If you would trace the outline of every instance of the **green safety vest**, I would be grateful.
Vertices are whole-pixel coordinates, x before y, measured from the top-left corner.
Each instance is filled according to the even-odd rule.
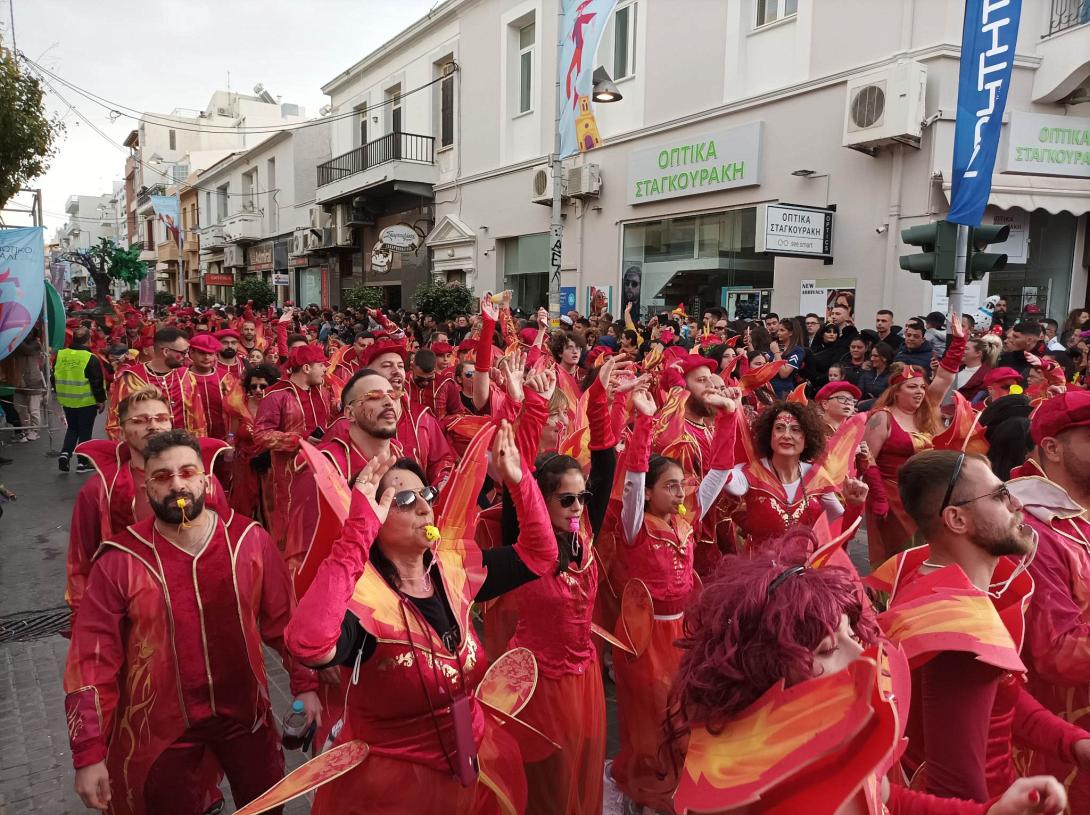
[[[54,374],[58,402],[64,407],[75,408],[97,405],[91,386],[85,375],[85,369],[92,353],[86,350],[62,349],[58,351]]]

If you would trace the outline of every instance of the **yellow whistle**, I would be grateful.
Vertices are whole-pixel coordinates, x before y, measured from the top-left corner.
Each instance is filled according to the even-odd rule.
[[[426,525],[424,529],[425,538],[430,542],[438,541],[440,537],[440,532],[438,528],[432,525]]]
[[[1022,387],[1018,384],[1010,385],[1009,392],[1010,395],[1022,394],[1024,391]]]
[[[176,500],[176,504],[179,508],[184,509],[188,504],[187,499],[183,498],[179,498]]]
[[[682,516],[686,515],[688,511],[684,504],[678,504],[677,509],[678,514]]]

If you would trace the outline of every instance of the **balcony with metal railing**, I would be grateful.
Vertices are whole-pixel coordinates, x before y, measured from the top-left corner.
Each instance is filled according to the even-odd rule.
[[[1051,0],[1048,36],[1083,24],[1090,23],[1090,0]]]
[[[1072,94],[1080,92],[1080,86],[1085,86],[1087,57],[1090,53],[1090,0],[1050,0],[1047,32],[1038,43],[1037,54],[1041,60],[1038,69],[1034,72],[1032,99],[1038,103],[1064,103]]]
[[[395,187],[398,183],[433,186],[438,178],[435,164],[434,137],[406,132],[396,132],[385,135],[319,165],[317,169],[318,201],[328,201],[389,182]]]

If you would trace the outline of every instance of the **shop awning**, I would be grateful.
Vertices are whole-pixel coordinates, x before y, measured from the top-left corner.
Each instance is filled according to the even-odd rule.
[[[1002,183],[993,183],[988,203],[992,206],[1005,210],[1016,208],[1031,212],[1037,209],[1042,209],[1052,214],[1067,212],[1077,216],[1090,212],[1090,185],[1085,185],[1080,189],[1072,187],[1062,187],[1057,185],[1057,179],[1052,178],[1027,176],[1002,176]],[[951,183],[943,180],[942,189],[948,201],[950,196]]]

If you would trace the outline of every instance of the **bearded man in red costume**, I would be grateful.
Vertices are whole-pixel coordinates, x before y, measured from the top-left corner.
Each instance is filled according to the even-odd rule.
[[[1029,568],[1036,587],[1027,613],[1026,646],[1022,655],[1027,665],[1030,691],[1052,712],[1084,729],[1090,729],[1090,524],[1085,517],[1090,505],[1090,391],[1072,390],[1044,401],[1032,416],[1030,430],[1036,448],[1033,460],[1021,469],[1028,476],[1008,482],[1008,488],[1025,507],[1025,524],[1038,534],[1038,548]],[[1090,812],[1090,773],[1081,770],[1072,777],[1069,766],[1042,752],[1034,752],[1029,767],[1052,773],[1068,782],[1072,812]]]
[[[295,663],[284,649],[283,632],[292,611],[292,595],[286,571],[267,534],[253,520],[230,513],[222,517],[204,506],[209,483],[196,438],[178,429],[155,435],[146,445],[144,490],[154,514],[114,535],[103,544],[92,569],[80,614],[76,619],[65,672],[66,710],[78,793],[86,806],[119,815],[201,815],[216,799],[219,772],[226,773],[237,806],[253,799],[283,776],[284,760],[270,705],[262,644],[278,649],[291,676],[292,689],[312,720],[320,716],[315,673]]]
[[[398,424],[397,439],[403,448],[404,455],[417,461],[425,471],[429,482],[441,489],[449,478],[455,462],[454,455],[437,420],[428,408],[410,402],[405,394],[407,349],[402,341],[382,340],[369,347],[361,359],[361,366],[376,371],[388,380],[394,391],[399,392],[402,403],[402,414]]]
[[[186,332],[176,328],[160,328],[154,335],[151,359],[147,362],[132,362],[117,371],[109,396],[109,408],[106,429],[111,439],[120,439],[117,407],[131,392],[150,385],[159,389],[167,399],[175,428],[183,428],[199,438],[207,435],[207,421],[203,405],[198,395],[196,377],[185,366],[185,359],[189,352],[190,343]]]
[[[222,342],[206,332],[195,336],[190,343],[189,355],[192,362],[190,370],[196,379],[198,387],[197,391],[205,412],[208,428],[208,436],[225,441],[227,434],[227,424],[224,409],[224,399],[236,381],[229,369],[217,363],[217,356],[222,348]]]
[[[270,454],[269,468],[262,476],[262,506],[266,527],[280,550],[284,550],[292,502],[296,499],[293,487],[295,472],[293,462],[301,440],[308,439],[313,443],[318,442],[340,409],[331,390],[325,383],[326,358],[320,345],[301,345],[291,349],[288,360],[289,376],[268,388],[258,410],[254,432],[255,447]]]
[[[222,346],[217,355],[217,367],[223,367],[241,380],[245,373],[246,367],[239,353],[240,335],[234,329],[225,329],[215,332],[214,337],[221,341]]]
[[[1017,775],[1011,753],[1014,745],[1042,752],[1067,769],[1090,769],[1090,733],[1048,712],[1025,688],[1021,655],[1026,610],[1034,583],[1025,569],[1025,559],[1034,549],[1033,535],[1023,522],[1022,504],[992,472],[985,458],[947,450],[929,450],[912,456],[899,472],[899,497],[929,544],[902,552],[879,568],[866,582],[891,594],[889,609],[878,618],[889,639],[903,648],[913,672],[915,690],[908,725],[909,746],[904,759],[910,773],[924,763],[927,793],[985,802],[1003,791]]]
[[[166,400],[158,390],[149,386],[132,392],[118,407],[122,437],[120,441],[97,439],[82,443],[76,450],[94,465],[96,472],[82,487],[76,498],[71,520],[67,568],[66,602],[77,614],[94,557],[102,541],[152,514],[152,509],[143,490],[146,445],[151,437],[172,427],[172,419]],[[206,502],[210,508],[225,517],[229,510],[226,492],[215,476],[211,476]],[[219,455],[229,449],[223,441],[204,437],[200,442],[204,470],[210,473]]]

